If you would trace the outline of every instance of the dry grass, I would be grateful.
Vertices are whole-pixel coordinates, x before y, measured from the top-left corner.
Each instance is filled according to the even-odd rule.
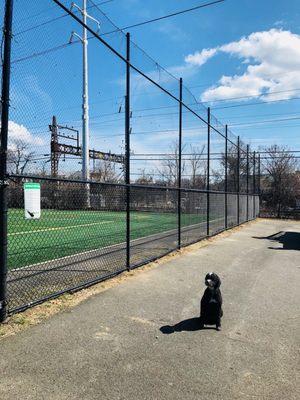
[[[18,314],[15,314],[8,318],[6,322],[0,325],[0,340],[4,338],[18,333],[28,328],[28,327],[36,325],[48,319],[59,312],[67,310],[76,306],[82,302],[93,296],[103,292],[120,284],[126,280],[153,269],[183,255],[207,246],[215,241],[229,236],[233,233],[238,231],[248,224],[256,223],[258,221],[251,221],[253,222],[243,224],[210,238],[202,240],[179,251],[176,251],[156,261],[136,269],[129,272],[125,272],[113,278],[97,284],[72,294],[67,293],[58,297],[57,299],[50,300]]]
[[[274,218],[259,217],[256,221],[273,222],[275,221],[280,222],[287,222],[292,223],[299,224],[299,220],[286,218]]]

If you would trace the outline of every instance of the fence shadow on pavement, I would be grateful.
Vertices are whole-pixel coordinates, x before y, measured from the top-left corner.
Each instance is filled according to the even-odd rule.
[[[300,232],[295,232],[287,231],[289,232],[281,231],[266,237],[253,237],[256,239],[265,239],[282,244],[282,247],[269,247],[269,249],[280,250],[300,250]]]

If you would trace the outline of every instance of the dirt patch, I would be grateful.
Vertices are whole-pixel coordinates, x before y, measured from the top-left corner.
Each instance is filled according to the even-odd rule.
[[[245,226],[251,224],[258,222],[256,221],[252,221],[218,234],[214,236],[200,241],[184,248],[179,251],[176,251],[158,260],[128,272],[125,272],[113,278],[94,285],[90,287],[71,294],[67,293],[56,298],[43,303],[25,311],[11,316],[2,324],[0,324],[0,340],[4,338],[18,333],[28,328],[28,327],[36,325],[46,320],[52,316],[62,311],[65,311],[78,305],[92,296],[96,295],[116,286],[128,279],[164,264],[175,258],[207,246],[217,240],[230,236],[231,234],[240,230]]]

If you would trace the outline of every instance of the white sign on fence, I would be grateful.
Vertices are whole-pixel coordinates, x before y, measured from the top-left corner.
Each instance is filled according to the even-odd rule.
[[[25,183],[24,186],[24,200],[25,218],[28,219],[39,219],[41,215],[41,197],[40,184],[31,182],[29,183]]]

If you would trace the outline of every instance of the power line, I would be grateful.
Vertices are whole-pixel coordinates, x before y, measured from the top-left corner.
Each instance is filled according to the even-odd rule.
[[[16,32],[14,35],[14,37],[16,37],[22,34],[26,33],[30,31],[49,24],[56,21],[66,17],[70,15],[66,13],[64,14],[50,19],[41,23],[28,28],[22,31]],[[107,0],[97,4],[93,3],[93,5],[86,8],[88,9],[95,8],[93,7],[98,7],[99,5],[103,5],[111,2],[115,0]],[[78,13],[79,11],[74,9],[75,13]],[[42,13],[38,14],[37,15],[37,16],[41,14]]]
[[[115,30],[110,32],[103,33],[102,36],[108,35],[115,32],[122,32],[125,37],[126,34],[123,29],[124,28],[119,28],[112,20],[112,19],[108,17],[108,15],[103,12],[99,7],[99,6],[95,4],[93,0],[89,0],[96,8],[109,22],[109,23],[115,27]],[[130,39],[131,44],[135,46],[138,49],[152,61],[153,63],[170,76],[178,82],[178,78],[177,78],[163,67],[155,60],[143,49]]]
[[[290,92],[299,91],[300,89],[300,88],[297,88],[293,89],[277,91],[274,91],[251,96],[243,96],[227,98],[216,99],[200,103],[205,104],[216,102],[223,102],[241,99],[245,99],[260,98],[265,96],[269,96],[274,94]]]
[[[157,117],[178,116],[178,112],[154,113],[143,115],[136,115],[134,114],[142,111],[138,109],[132,110],[133,115],[132,115],[131,119],[138,119],[151,117]],[[271,116],[279,116],[292,115],[300,117],[300,114],[293,112],[295,113],[272,113],[262,114],[257,116],[247,115],[239,115],[231,117],[231,119],[236,118],[262,117]],[[113,113],[108,113],[96,115],[92,116],[90,119],[94,121],[99,120],[104,117],[116,115],[123,114],[123,112],[111,112]],[[100,123],[104,123],[117,122],[123,120],[123,118],[117,118],[110,120],[103,121]],[[70,120],[62,124],[69,125],[75,125],[73,124],[82,120]],[[36,129],[43,128],[45,125],[41,125],[37,126],[30,126],[29,129]],[[90,103],[91,105],[101,103],[107,101],[114,100],[112,99],[108,99],[102,101]],[[144,111],[153,110],[153,107],[148,109],[141,109]],[[236,126],[241,124],[228,124],[228,126]],[[183,114],[188,114],[188,111],[183,111]],[[248,121],[244,124],[250,123],[254,123],[252,121]],[[60,111],[68,108],[61,108]],[[80,106],[74,107],[73,108],[80,108]],[[43,115],[49,115],[47,113]],[[259,120],[254,122],[260,122]]]
[[[284,112],[280,113],[267,113],[256,115],[251,114],[245,115],[247,114],[241,114],[230,116],[230,119],[234,119],[239,118],[243,119],[244,118],[257,118],[273,116],[279,116],[294,115],[298,116],[299,113],[297,112],[291,112],[287,113]],[[230,125],[229,123],[228,125]]]
[[[297,115],[294,117],[278,119],[265,120],[261,121],[260,120],[256,121],[249,121],[242,123],[228,124],[228,127],[234,126],[235,127],[251,125],[262,124],[269,122],[283,122],[292,120],[296,120],[300,119],[297,113],[277,113],[273,114],[264,114],[264,116],[275,115]],[[144,115],[134,115],[138,112],[149,111],[155,109],[161,109],[159,108],[149,108],[147,109],[142,109],[132,110],[132,115],[131,119],[137,119],[157,117],[177,116],[178,112],[157,113],[153,113]],[[91,120],[97,120],[103,117],[111,116],[121,114],[118,112],[109,113],[91,116]],[[112,122],[116,122],[123,119],[116,118],[112,120],[102,121],[103,123]],[[183,111],[182,114],[188,114],[188,111]],[[247,118],[250,116],[243,116]],[[167,105],[166,108],[170,108]],[[76,120],[72,122],[80,121]],[[243,118],[241,117],[238,116],[238,118]],[[169,106],[172,107],[174,106]]]
[[[268,96],[274,94],[283,93],[298,90],[296,91],[300,90],[300,89],[296,88],[298,89],[294,89],[279,91],[275,91],[268,93],[264,95],[252,96],[245,96],[228,99],[224,99],[214,100],[217,101],[225,101],[237,99],[250,98],[260,97],[268,95]],[[171,14],[160,18],[147,21],[146,21],[142,23],[129,26],[120,29],[118,29],[123,31],[123,30],[142,25],[148,23],[153,22],[160,19],[167,18],[171,16],[177,15],[176,12],[175,14]],[[190,9],[181,11],[180,13],[191,11],[196,9],[210,5],[211,5],[222,2],[222,0],[220,1],[213,2],[205,5],[201,5]],[[102,14],[103,12],[99,8],[98,6],[97,8]],[[198,106],[199,105],[204,103],[201,103],[197,102]],[[136,118],[142,118],[141,116],[137,116]],[[94,4],[93,0],[89,0]],[[170,113],[168,114],[170,115],[172,114]],[[175,113],[171,113],[173,114],[177,114]],[[155,116],[154,114],[151,116]],[[110,22],[112,23],[111,19]],[[146,117],[148,116],[143,116]]]
[[[28,56],[23,57],[12,61],[12,64],[18,63],[24,61],[40,56],[44,55],[60,50],[69,46],[80,42],[80,40],[74,40],[72,43],[68,42],[58,46],[34,53]],[[266,104],[284,101],[296,100],[300,99],[300,97],[295,97],[287,99],[286,98],[274,100],[258,102],[245,104],[246,103],[231,105],[232,106],[213,107],[214,110],[217,110],[238,107],[242,107],[255,105],[262,104]],[[288,90],[282,91],[276,91],[261,95],[254,96],[250,96],[238,97],[227,99],[221,99],[213,100],[218,102],[225,101],[229,101],[237,99],[242,99],[260,97],[264,96],[269,95],[294,91],[300,91],[300,87],[295,89]],[[210,102],[200,102],[196,101],[196,103],[191,103],[188,105],[202,105]],[[152,110],[156,109],[165,108],[171,108],[177,106],[169,106],[165,107],[160,107],[152,108]],[[151,95],[151,93],[144,93],[141,95]],[[172,76],[167,70],[160,66],[165,71]],[[91,37],[88,39],[92,39],[95,37]],[[145,111],[143,109],[138,111]],[[149,57],[151,56],[148,56],[146,52],[145,54]],[[122,96],[118,97],[121,98]]]
[[[256,154],[287,154],[300,153],[300,150],[280,150],[276,151],[256,151]],[[141,157],[148,156],[174,156],[174,154],[170,153],[135,153],[131,155],[134,156],[132,157],[137,156]],[[202,156],[202,155],[206,156],[206,152],[200,153],[195,153],[197,152],[193,153],[182,153],[182,156],[195,156],[193,155]],[[210,152],[211,155],[220,155],[224,154],[224,152]]]
[[[295,120],[299,120],[300,117],[296,117],[292,118],[288,118],[276,119],[261,121],[249,122],[241,124],[234,124],[233,127],[238,127],[242,129],[246,129],[253,126],[270,124],[274,123],[290,121]],[[117,118],[105,120],[101,120],[102,117],[111,116],[119,114],[120,113],[109,113],[91,117],[91,125],[95,126],[107,124],[112,124],[118,122],[123,121],[123,118]],[[173,115],[179,115],[176,113],[162,113],[160,114],[152,114],[136,116],[133,113],[132,119],[138,119],[152,117],[150,118],[157,117]],[[206,132],[206,126],[190,127],[186,126],[185,131],[194,130],[198,130],[200,134],[200,132]],[[76,128],[81,127],[76,123],[81,120],[72,120],[68,121],[63,121],[62,124],[71,126]],[[155,130],[157,131],[137,132],[139,133],[132,132],[132,134],[138,134],[155,133],[164,132],[164,130]],[[102,138],[117,137],[121,137],[125,134],[122,133],[118,134],[114,134],[107,136],[97,136]],[[281,125],[277,128],[288,127],[298,127],[299,123],[295,125]],[[30,126],[29,129],[37,129],[45,127],[41,125],[39,126]],[[166,131],[170,132],[175,132],[178,127]],[[37,132],[40,134],[49,132]],[[266,126],[263,128],[267,128]]]
[[[254,126],[262,124],[278,122],[283,122],[295,120],[299,120],[300,118],[300,117],[289,117],[291,118],[273,119],[268,120],[251,122],[241,123],[231,124],[231,126],[239,127],[242,126]]]
[[[203,84],[195,85],[189,87],[190,89],[199,87],[203,87],[213,85],[217,84],[216,83],[215,81],[213,82]],[[277,73],[273,73],[272,76],[273,77],[277,76],[276,77],[284,76],[287,74],[285,72],[281,72]],[[249,97],[253,97],[252,96],[249,96]],[[224,100],[226,100],[225,97]],[[257,96],[253,96],[254,97],[255,97]],[[214,101],[216,100],[211,100]],[[291,90],[293,90],[292,88]],[[260,96],[259,94],[258,96]],[[208,103],[207,101],[206,103]]]
[[[174,108],[178,108],[178,106],[176,105],[168,105],[170,106],[149,107],[148,108],[134,109],[131,111],[134,113],[148,111],[161,110]],[[272,113],[257,115],[257,117],[265,116],[278,115],[294,115],[298,113],[294,112],[292,113]],[[167,113],[149,114],[145,116],[158,116],[162,115],[164,116],[169,115],[173,115],[178,114],[177,112],[173,112],[171,113]],[[249,115],[237,115],[230,118],[245,118],[249,117]],[[186,105],[190,106],[194,105],[198,105],[200,103],[186,103]],[[100,115],[102,116],[106,116],[110,115],[119,114],[116,112],[113,113]],[[189,114],[189,111],[183,111],[183,113]],[[275,100],[278,101],[283,101],[288,99],[281,99],[279,100]],[[300,97],[298,98],[292,98],[295,99],[300,99]],[[234,124],[230,124],[231,126],[236,125]],[[97,104],[95,101],[93,104]],[[268,103],[273,101],[268,101],[270,102],[265,102]],[[265,104],[263,103],[257,103],[260,104]]]
[[[299,100],[300,98],[300,97],[294,97],[292,98],[288,98],[290,99],[285,98],[274,100],[257,102],[251,103],[246,103],[248,104],[242,103],[233,105],[218,107],[210,107],[214,110],[217,110],[230,108],[241,107],[245,107],[255,105],[261,105],[278,102],[284,101]]]
[[[300,119],[300,117],[295,117],[293,118],[288,118],[276,119],[260,121],[250,122],[239,124],[234,124],[233,127],[240,127],[245,128],[262,124],[265,125],[269,123],[274,123],[298,120]],[[101,120],[102,117],[110,116],[120,114],[118,113],[108,113],[89,118],[92,120],[91,125],[101,125],[119,122],[119,121],[123,121],[123,118],[118,118],[105,120]],[[132,116],[132,119],[148,118],[149,117],[153,118],[153,117],[157,116],[157,117],[173,115],[179,115],[176,113],[166,113],[162,114],[150,114],[142,116]],[[132,134],[145,134],[149,133],[170,132],[174,132],[175,135],[176,128],[172,129],[166,130],[160,130],[141,132],[132,132]],[[187,132],[191,130],[198,130],[200,134],[200,132],[206,131],[206,126],[201,126],[197,127],[186,127],[183,131]],[[68,125],[72,125],[72,127],[80,127],[76,123],[81,120],[73,120],[71,121],[65,121],[61,124]],[[113,134],[109,136],[97,136],[102,138],[106,138],[119,136],[120,137],[124,135],[123,133],[119,134]],[[36,129],[41,128],[44,126],[34,127],[28,127],[31,129]],[[299,126],[298,124],[294,126]]]
[[[35,53],[34,55],[31,56],[43,55],[46,54],[51,51],[54,51],[65,47],[69,44],[65,44],[54,48],[43,51],[39,53]],[[226,101],[236,99],[245,98],[258,97],[256,96],[245,96],[243,97],[239,97],[228,99],[224,99],[214,100],[217,101]],[[98,5],[104,4],[109,1],[104,2],[97,4],[95,4],[92,0],[93,6],[88,7],[90,8],[95,7],[104,14],[99,8]],[[269,95],[277,93],[288,92],[289,90],[285,91],[282,91],[272,92],[265,95]],[[19,60],[14,61],[16,62],[19,61],[30,58],[28,57],[26,57]],[[141,116],[139,116],[136,118],[141,118]],[[197,102],[197,103],[194,104],[202,104]],[[56,18],[61,18],[62,16],[58,17]],[[69,14],[65,14],[64,16],[65,16]],[[293,89],[296,90],[300,90],[298,89]],[[286,99],[281,99],[284,100],[288,100]],[[275,101],[279,101],[281,100],[277,100]]]
[[[162,90],[172,98],[178,101],[177,97],[176,97],[169,91],[165,89],[151,78],[150,78],[140,70],[132,65],[133,69],[147,79],[156,86]],[[101,37],[89,28],[90,32],[103,43],[116,55],[121,59],[124,60],[124,57],[103,40],[99,38]],[[32,55],[22,59],[27,59],[30,57],[34,57],[38,55],[43,55],[48,53],[48,52],[56,50],[67,46],[69,44],[64,44],[55,48],[45,50],[37,54]],[[78,18],[74,13],[70,13],[68,9],[64,6],[61,3],[57,2],[68,14],[72,15],[74,19],[80,23]],[[225,1],[226,0],[219,0],[198,6],[198,8],[204,7],[210,5]],[[191,113],[195,114],[197,116],[205,123],[207,122],[201,117],[193,110],[184,105],[185,107],[189,109]],[[224,135],[212,126],[213,129],[222,136]],[[192,97],[196,100],[192,93],[190,93]],[[201,105],[197,102],[196,104]],[[216,123],[218,121],[215,119]],[[229,140],[232,144],[231,140]]]
[[[103,36],[108,35],[115,32],[121,32],[125,35],[123,28],[119,28],[98,6],[115,0],[109,0],[99,3],[95,4],[92,0],[88,0],[94,5],[88,7],[86,9],[97,8],[100,13],[117,29],[109,32],[104,32],[98,36]],[[14,36],[18,36],[19,35],[40,27],[70,15],[67,13],[60,16],[56,17],[37,25],[27,28],[26,30],[15,33]],[[131,41],[132,44],[146,55],[150,59],[154,62],[156,66],[163,70],[170,76],[174,79],[178,81],[178,79],[163,67],[156,62],[146,51],[141,48],[135,43]],[[58,46],[49,50],[49,52],[60,48],[62,47]],[[90,40],[95,39],[95,35],[88,38]],[[34,57],[39,55],[39,52],[31,56]],[[75,14],[79,11],[75,10],[72,12]],[[29,55],[28,58],[31,58]],[[22,60],[23,61],[23,57]]]
[[[32,54],[12,61],[12,63],[16,63],[37,57],[43,55],[59,50],[68,46],[69,45],[75,44],[80,42],[80,40],[75,40],[70,43],[70,42],[51,48],[38,52]],[[163,67],[141,48],[135,43],[131,41],[132,44],[141,51],[158,67],[178,82],[178,79]],[[106,2],[102,3],[96,4],[90,0],[94,4],[88,8],[96,7],[107,19],[113,26],[117,28],[113,31],[100,34],[99,36],[104,36],[114,32],[121,31],[125,35],[121,28],[118,28],[98,6],[99,4],[103,4]],[[70,14],[64,14],[64,15],[54,18],[43,23],[29,28],[21,32],[17,32],[14,36],[24,33],[62,18]],[[87,39],[90,40],[95,39],[95,36],[91,36]],[[113,1],[115,0],[110,0]]]
[[[186,13],[200,9],[206,7],[218,4],[219,3],[226,1],[227,0],[218,0],[203,4],[187,9],[176,12],[159,17],[131,25],[126,26],[118,30],[125,30],[130,29],[141,26],[147,24],[155,22],[172,17]],[[114,32],[109,32],[112,33]]]
[[[51,48],[38,52],[32,54],[28,56],[23,57],[12,61],[11,64],[15,64],[24,61],[40,56],[48,54],[55,51],[60,50],[67,47],[75,44],[80,42],[79,38],[78,40],[75,40],[72,42],[65,43],[61,45]]]
[[[300,119],[300,116],[296,113],[279,113],[275,114],[266,114],[263,116],[276,115],[295,115],[295,117],[286,118],[278,119],[265,120],[261,121],[260,120],[256,121],[249,121],[242,123],[240,123],[228,124],[228,127],[234,126],[235,127],[251,125],[262,124],[269,122],[283,122],[292,120],[296,120]],[[132,115],[131,119],[136,119],[158,117],[177,116],[178,116],[178,112],[160,113],[149,114],[143,115],[135,115],[136,112],[139,112],[139,110],[132,110],[133,115]],[[110,113],[98,115],[91,117],[91,120],[95,120],[99,119],[103,117],[115,115],[120,114],[117,112],[113,113]],[[112,122],[120,120],[118,119],[114,119],[116,120],[105,121],[108,122]],[[181,113],[185,114],[188,114],[188,111],[184,111]],[[243,116],[248,118],[250,116]],[[145,109],[142,110],[145,111]],[[238,117],[241,118],[243,117]]]
[[[261,126],[258,128],[256,128],[260,130],[265,129],[270,130],[270,129],[274,130],[275,129],[290,128],[299,127],[300,125],[300,124],[293,124],[273,126],[271,125],[267,126],[267,124],[263,126]],[[254,128],[251,126],[240,126],[242,127],[236,127],[240,130],[241,129],[245,130]],[[272,124],[271,122],[270,124]],[[257,134],[257,131],[256,132]]]
[[[65,44],[49,49],[44,50],[40,52],[32,54],[32,55],[21,58],[21,59],[15,60],[12,62],[18,62],[22,61],[27,60],[34,57],[47,54],[51,52],[59,50],[66,47],[72,43],[65,43]],[[226,0],[218,0],[220,1],[213,2],[198,6],[198,7],[195,8],[199,8],[225,1]],[[95,4],[92,0],[89,0],[92,2],[93,6],[97,8],[103,15],[105,15],[98,6],[99,5]],[[164,89],[164,91],[170,95],[171,97],[175,98],[172,94]],[[118,28],[117,30],[122,32],[123,34],[122,28],[120,29]],[[190,92],[192,97],[196,100],[193,94]],[[108,18],[106,15],[105,17],[115,26]],[[79,39],[78,41],[74,41],[73,43],[79,43]],[[169,75],[173,77],[169,72],[165,70]],[[153,83],[155,83],[153,79],[149,80]],[[117,54],[122,58],[122,57],[119,53],[115,52]],[[66,7],[62,7],[67,11],[68,11]],[[160,85],[156,84],[159,87],[163,89]],[[77,17],[73,15],[73,16],[76,20]],[[62,17],[62,16],[55,18],[57,19]],[[145,76],[144,74],[140,72],[143,76]],[[69,15],[67,12],[65,15]],[[156,62],[154,64],[158,65]],[[188,90],[189,91],[190,90],[186,88],[186,90]],[[198,102],[196,104],[200,105]],[[220,132],[221,136],[223,135]],[[165,69],[161,67],[163,70]],[[46,22],[49,23],[49,21]],[[98,36],[93,36],[96,37]],[[152,58],[151,59],[154,61]]]
[[[110,0],[104,1],[100,3],[95,4],[92,0],[88,0],[92,3],[92,6],[87,7],[86,9],[97,8],[99,11],[116,29],[112,31],[103,33],[99,36],[104,36],[112,33],[120,31],[124,34],[123,29],[126,29],[117,27],[113,22],[98,6],[114,1],[115,0]],[[66,13],[62,15],[57,17],[56,17],[34,26],[28,28],[22,31],[14,33],[14,37],[18,36],[22,34],[43,26],[66,17],[66,16],[70,15]],[[37,56],[46,54],[53,51],[63,48],[63,45],[61,45],[42,52],[35,53],[31,55],[14,61],[15,62],[23,61]],[[135,43],[133,42],[131,43],[141,51],[158,66],[174,79],[179,80],[163,67],[158,64],[154,59]],[[93,35],[89,40],[95,38]],[[74,12],[75,14],[79,11],[75,10]],[[200,7],[206,6],[205,4]],[[218,0],[221,1],[226,1],[224,0]],[[79,41],[75,41],[76,43]]]
[[[132,132],[131,135],[145,135],[153,133],[154,134],[168,134],[172,133],[178,135],[178,133],[176,129],[162,129],[160,130],[156,130],[142,131]],[[98,135],[97,137],[100,138],[107,138],[120,136],[124,136],[124,133],[120,134],[114,134],[107,136]],[[184,133],[184,132],[193,131],[200,131],[199,127],[191,127],[184,130],[183,131],[183,135]],[[236,144],[234,143],[233,143],[234,145]]]
[[[300,153],[300,150],[270,150],[271,151],[263,150],[255,150],[256,154],[289,154]],[[176,154],[168,152],[170,153],[134,153],[130,156],[134,157],[137,156],[139,157],[154,156],[173,156]],[[202,156],[202,155],[206,156],[206,152],[198,153],[194,152],[196,153],[182,153],[182,156],[195,156],[193,155]],[[51,154],[47,153],[40,153],[42,154],[37,154],[34,156],[38,157],[42,157],[49,158]],[[225,153],[223,152],[210,152],[211,155],[222,155]],[[74,159],[78,159],[76,156]],[[70,159],[70,157],[67,158]]]
[[[174,157],[167,158],[169,157],[166,157],[162,158],[136,158],[130,161],[174,161],[178,159]],[[276,159],[280,159],[283,157],[281,156],[263,156],[259,158],[261,159],[268,160]],[[216,158],[209,157],[210,161],[224,161],[224,157],[220,157]],[[182,158],[182,161],[192,161],[195,159],[193,158]],[[203,161],[207,161],[207,158],[203,157],[205,158],[200,159],[199,162]],[[300,156],[294,156],[293,159],[297,159],[300,158]],[[246,159],[245,157],[243,161],[247,160]]]
[[[26,17],[18,19],[15,21],[13,22],[16,23],[30,19],[38,16],[46,12],[49,13],[49,10],[56,8],[57,8],[57,5],[53,4],[55,5],[53,5],[42,10],[36,14],[32,14]]]

